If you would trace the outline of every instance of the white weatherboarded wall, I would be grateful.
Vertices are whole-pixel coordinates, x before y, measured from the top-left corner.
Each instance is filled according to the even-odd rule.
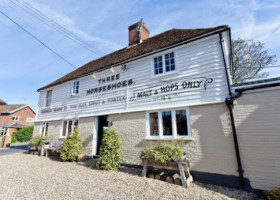
[[[114,73],[110,70],[106,70],[96,73],[94,78],[90,75],[79,79],[80,83],[80,91],[78,96],[71,96],[70,92],[72,81],[67,82],[40,92],[38,107],[37,121],[59,120],[62,119],[117,113],[157,109],[172,107],[189,106],[219,102],[223,102],[228,95],[228,90],[222,53],[218,34],[202,39],[150,56],[131,62],[127,63],[127,71],[122,70],[120,66],[113,69]],[[168,73],[164,76],[152,76],[153,68],[152,62],[154,57],[162,55],[175,51],[176,66],[177,72]],[[53,89],[52,98],[52,104],[50,108],[44,108],[46,93],[49,89]],[[119,79],[103,83],[98,81],[113,75],[117,75]],[[123,80],[128,85],[107,91],[108,85],[123,84]],[[107,90],[87,95],[87,91],[94,91],[94,87],[99,91],[100,87]]]

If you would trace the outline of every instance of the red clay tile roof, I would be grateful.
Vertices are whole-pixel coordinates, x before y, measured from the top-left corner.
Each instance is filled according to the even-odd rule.
[[[12,113],[16,110],[22,108],[26,106],[28,106],[28,104],[10,104],[6,105],[3,105],[2,109],[2,113]]]
[[[225,29],[229,27],[227,25],[217,26],[217,27],[202,29],[174,29],[167,31],[155,36],[145,40],[142,43],[129,48],[124,48],[102,57],[92,61],[73,71],[69,73],[55,81],[37,90],[39,91],[62,83],[79,77],[83,75],[88,74],[97,70],[117,64],[133,58],[139,56],[161,49],[202,35],[207,33],[221,29]]]
[[[26,127],[26,126],[19,123],[15,123],[11,125],[9,125],[9,128],[22,128]]]
[[[0,100],[0,105],[6,105],[7,103],[1,99]]]

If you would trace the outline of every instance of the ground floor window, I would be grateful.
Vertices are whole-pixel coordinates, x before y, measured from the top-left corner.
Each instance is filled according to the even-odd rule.
[[[182,138],[187,139],[191,139],[190,118],[189,114],[189,110],[188,108],[186,109],[180,109],[168,110],[149,112],[146,113],[146,125],[147,123],[146,138],[149,139],[178,139]]]
[[[2,127],[0,127],[0,135],[7,135],[8,131],[8,128]]]
[[[42,122],[41,125],[41,136],[47,136],[48,130],[48,122]]]
[[[78,120],[76,119],[74,120],[68,120],[62,121],[62,132],[61,137],[67,137],[69,133],[71,133],[74,129],[78,129]]]

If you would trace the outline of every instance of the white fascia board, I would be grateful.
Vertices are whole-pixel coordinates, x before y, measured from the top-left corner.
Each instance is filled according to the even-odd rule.
[[[263,86],[273,84],[280,83],[280,81],[272,81],[270,82],[260,83],[248,85],[240,86],[232,87],[233,90],[244,89],[249,89],[254,88],[259,86]]]

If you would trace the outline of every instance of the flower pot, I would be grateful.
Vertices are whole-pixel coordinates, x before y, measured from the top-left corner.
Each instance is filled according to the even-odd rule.
[[[77,156],[77,162],[84,162],[86,159],[86,155],[85,154],[81,154]]]

